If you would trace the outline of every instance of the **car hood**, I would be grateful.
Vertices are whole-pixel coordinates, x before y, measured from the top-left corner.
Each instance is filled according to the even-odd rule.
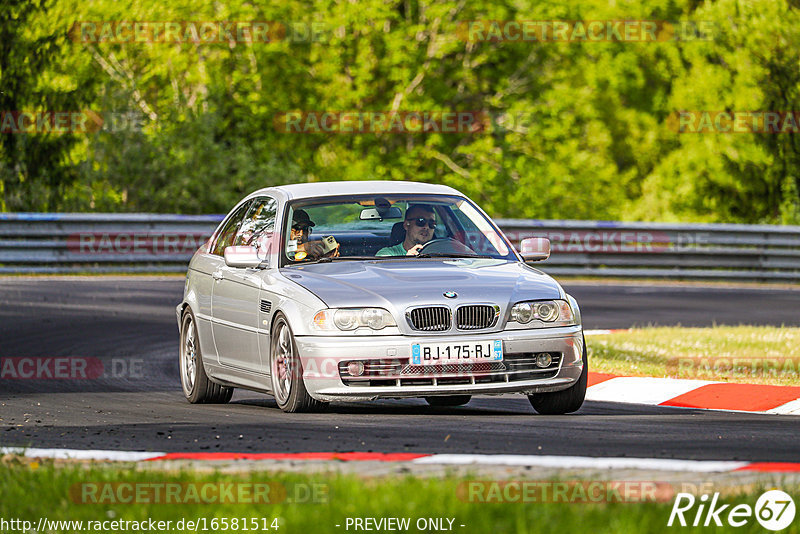
[[[332,308],[362,306],[376,306],[400,311],[414,305],[443,303],[450,306],[471,303],[495,303],[504,309],[510,304],[523,300],[563,298],[563,291],[557,282],[547,275],[522,263],[490,259],[419,259],[413,260],[339,261],[292,266],[281,269],[282,275],[312,292]],[[446,298],[443,292],[456,292],[456,298]]]

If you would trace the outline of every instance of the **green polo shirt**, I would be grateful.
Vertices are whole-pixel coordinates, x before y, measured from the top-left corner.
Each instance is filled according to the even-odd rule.
[[[403,247],[403,242],[396,245],[380,249],[376,254],[376,256],[404,256],[407,254],[407,250]]]

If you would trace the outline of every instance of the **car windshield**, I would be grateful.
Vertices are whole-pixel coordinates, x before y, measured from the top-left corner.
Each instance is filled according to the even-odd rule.
[[[355,196],[320,198],[299,200],[289,204],[285,229],[284,263],[289,264],[300,262],[391,258],[405,258],[412,260],[429,257],[480,257],[517,261],[512,247],[499,229],[468,200],[460,197],[440,195],[359,195]]]

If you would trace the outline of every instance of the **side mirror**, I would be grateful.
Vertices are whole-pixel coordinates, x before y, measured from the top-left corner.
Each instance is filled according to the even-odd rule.
[[[241,268],[254,268],[259,266],[265,260],[258,255],[258,250],[256,247],[248,246],[229,246],[224,249],[224,259],[227,266]]]
[[[548,259],[550,255],[550,240],[547,238],[540,238],[527,238],[522,240],[520,246],[521,250],[520,253],[524,261],[539,261]]]

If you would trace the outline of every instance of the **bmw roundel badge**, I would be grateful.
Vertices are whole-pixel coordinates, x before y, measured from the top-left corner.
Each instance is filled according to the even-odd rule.
[[[456,292],[452,291],[447,291],[443,293],[443,296],[447,298],[455,298],[458,296]]]

